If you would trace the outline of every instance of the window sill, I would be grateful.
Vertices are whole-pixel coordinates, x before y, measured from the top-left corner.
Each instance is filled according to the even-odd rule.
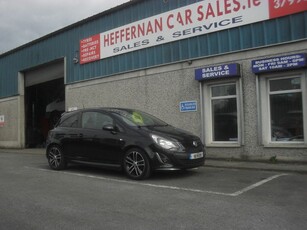
[[[226,147],[233,148],[238,148],[242,146],[240,143],[236,142],[235,143],[233,142],[227,143],[229,142],[214,142],[210,143],[206,143],[205,146],[206,147],[213,147],[222,148]]]
[[[271,143],[273,142],[264,144],[264,147],[267,148],[307,148],[307,144],[305,143],[300,142],[290,143],[284,143],[286,142],[280,143]]]

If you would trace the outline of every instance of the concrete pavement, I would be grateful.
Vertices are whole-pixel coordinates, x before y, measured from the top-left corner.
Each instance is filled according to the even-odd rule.
[[[247,161],[227,160],[213,159],[209,158],[208,160],[207,158],[205,165],[206,167],[225,168],[243,169],[256,170],[281,171],[279,172],[293,172],[307,174],[307,164],[301,163],[289,163],[279,162],[273,163],[267,162]],[[34,149],[0,149],[0,154],[3,153],[10,153],[31,154],[39,154],[44,155],[45,153],[45,149],[36,148]]]
[[[291,172],[302,173],[307,174],[307,164],[299,163],[275,163],[265,162],[243,161],[230,161],[224,160],[208,159],[205,165],[208,167],[232,168],[240,169],[261,170],[275,171],[286,172]]]

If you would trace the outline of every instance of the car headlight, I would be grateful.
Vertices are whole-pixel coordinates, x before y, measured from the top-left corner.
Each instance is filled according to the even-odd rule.
[[[164,149],[172,151],[183,151],[184,149],[182,145],[178,142],[173,141],[157,135],[153,134],[151,134],[151,136],[155,143]]]

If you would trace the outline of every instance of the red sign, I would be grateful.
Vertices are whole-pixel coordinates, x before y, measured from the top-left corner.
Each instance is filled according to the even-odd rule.
[[[4,127],[5,121],[4,115],[0,115],[0,127]]]
[[[272,1],[273,0],[269,1],[269,8],[270,16],[271,20],[273,18],[281,17],[286,15],[293,14],[299,12],[306,11],[307,9],[307,0],[276,0]]]
[[[86,63],[95,61],[100,59],[100,35],[98,34],[84,39],[80,41],[80,64],[84,64]]]

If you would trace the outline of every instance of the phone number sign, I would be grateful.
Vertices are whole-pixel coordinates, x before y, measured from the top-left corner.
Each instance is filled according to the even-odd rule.
[[[275,18],[291,14],[302,11],[302,10],[306,10],[307,6],[307,0],[269,0],[270,18]]]

